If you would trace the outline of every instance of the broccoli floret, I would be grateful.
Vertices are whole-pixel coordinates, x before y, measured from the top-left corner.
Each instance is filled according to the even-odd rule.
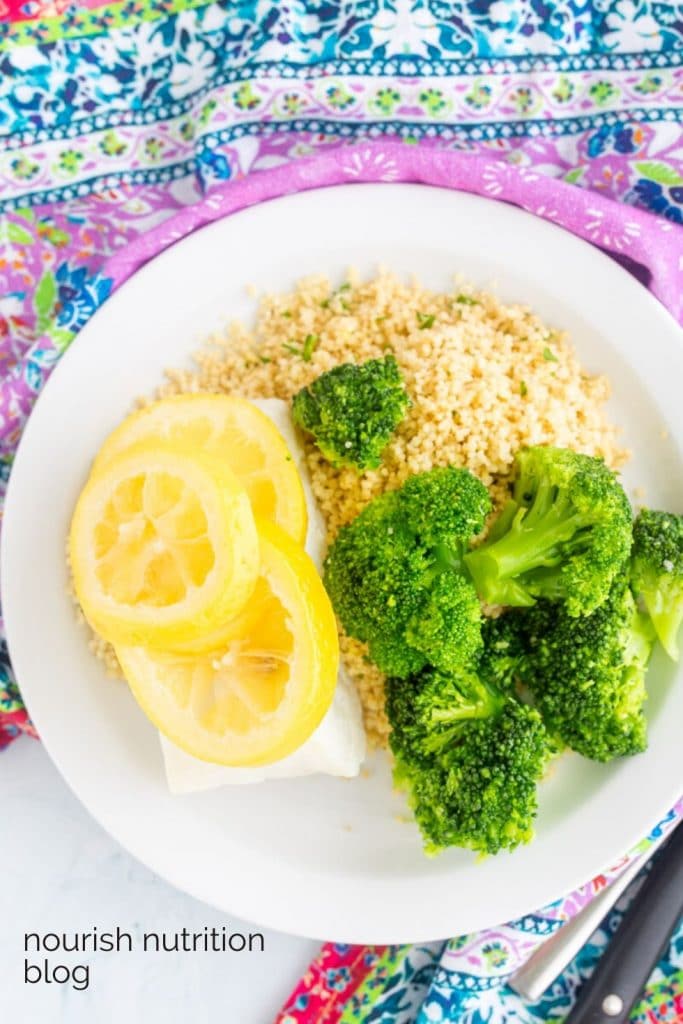
[[[342,364],[324,373],[294,396],[292,406],[293,421],[304,431],[311,434],[326,459],[335,467],[350,466],[362,471],[378,467],[384,450],[410,404],[396,360],[392,354],[360,364]]]
[[[473,586],[461,567],[464,551],[471,536],[482,528],[491,505],[486,487],[466,470],[446,466],[413,476],[398,490],[383,494],[371,502],[354,521],[340,530],[325,560],[324,582],[338,616],[349,635],[368,643],[370,658],[387,674],[405,677],[430,664],[448,670],[469,661],[481,647],[481,609]]]
[[[479,479],[467,470],[448,466],[416,474],[408,478],[398,493],[400,499],[402,512],[424,544],[440,549],[441,558],[445,561],[459,564],[472,536],[480,532],[491,509],[491,500],[486,488]]]
[[[521,666],[528,653],[524,637],[517,624],[518,614],[508,613],[492,618],[485,618],[482,627],[483,648],[479,658],[478,670],[490,685],[497,687],[501,692],[514,695],[521,676]]]
[[[639,612],[627,581],[622,577],[615,582],[607,600],[592,614],[576,618],[569,615],[564,605],[540,602],[533,608],[513,617],[524,633],[529,653],[520,665],[522,678],[531,690],[548,730],[569,747],[588,758],[604,762],[616,757],[640,753],[647,747],[647,725],[643,710],[646,697],[645,675],[654,640],[654,633],[646,616]]]
[[[538,711],[500,693],[470,667],[448,676],[430,668],[408,680],[390,679],[387,684],[387,712],[392,728],[390,743],[396,759],[395,784],[407,790],[428,853],[435,853],[449,846],[466,847],[488,855],[530,841],[537,808],[536,786],[544,771],[552,749]]]
[[[643,601],[661,644],[672,659],[677,661],[679,657],[678,634],[683,617],[683,516],[659,511],[643,510],[634,523],[631,580],[634,591]]]
[[[438,572],[430,583],[418,608],[407,621],[404,636],[408,646],[420,654],[420,666],[429,663],[451,668],[477,652],[481,644],[481,607],[475,591],[468,579],[456,571]]]
[[[617,574],[622,570],[630,552],[632,515],[628,499],[615,474],[599,459],[564,449],[540,446],[524,449],[516,456],[516,475],[512,495],[484,543],[469,553],[465,560],[482,599],[488,603],[507,606],[531,606],[539,598],[565,602],[568,615],[575,616],[591,613],[604,601]]]
[[[394,754],[412,763],[425,763],[441,752],[478,718],[489,719],[497,716],[506,699],[477,674],[476,662],[449,674],[429,667],[407,679],[391,677],[386,682],[386,711],[392,730],[390,741]]]

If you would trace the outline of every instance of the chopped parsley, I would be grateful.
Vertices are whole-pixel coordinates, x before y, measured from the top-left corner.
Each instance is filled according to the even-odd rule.
[[[333,300],[338,299],[340,305],[344,311],[348,311],[349,307],[347,303],[340,297],[340,293],[350,290],[352,286],[349,282],[345,282],[334,291],[333,291],[329,297],[321,301],[320,307],[324,309],[328,309],[333,301]]]
[[[558,358],[550,348],[547,345],[543,350],[542,356],[545,361],[554,362],[558,362]]]
[[[519,387],[519,392],[522,397],[527,396],[528,392],[528,388],[525,381],[521,380]]]
[[[283,343],[283,348],[290,353],[301,357],[306,362],[310,361],[319,342],[319,336],[315,334],[308,334],[302,345],[292,340]]]
[[[308,334],[305,339],[302,348],[302,357],[306,362],[310,361],[315,350],[319,342],[319,338],[317,334]]]
[[[473,306],[471,305],[479,304],[478,301],[471,296],[463,293],[457,295],[455,300],[457,304]]]
[[[417,311],[416,315],[419,329],[422,330],[430,328],[434,325],[435,317],[433,314],[425,314]]]

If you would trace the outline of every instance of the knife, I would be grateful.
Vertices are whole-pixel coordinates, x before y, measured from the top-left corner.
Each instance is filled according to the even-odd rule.
[[[657,849],[671,834],[662,832],[641,855],[637,857],[608,885],[597,893],[582,909],[541,945],[521,967],[507,980],[507,985],[528,1001],[535,1002],[539,1000],[582,949],[624,892],[653,857]]]
[[[592,976],[581,990],[576,1005],[564,1024],[625,1024],[651,973],[667,946],[669,939],[683,912],[683,829],[679,824],[674,831],[626,913],[598,963]]]

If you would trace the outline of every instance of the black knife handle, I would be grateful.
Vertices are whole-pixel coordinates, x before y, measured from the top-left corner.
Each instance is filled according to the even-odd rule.
[[[683,827],[678,826],[664,847],[601,957],[592,976],[581,991],[577,1003],[564,1024],[622,1024],[628,1020],[630,1012],[641,994],[652,971],[666,948],[669,939],[683,912]]]

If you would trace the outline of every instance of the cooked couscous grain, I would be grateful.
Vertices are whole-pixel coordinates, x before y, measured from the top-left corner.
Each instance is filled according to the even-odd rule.
[[[628,458],[603,408],[610,391],[606,377],[586,375],[565,335],[545,325],[527,306],[502,304],[494,295],[457,284],[450,292],[433,292],[414,281],[407,284],[383,271],[365,283],[353,276],[335,289],[324,275],[304,279],[292,293],[266,295],[261,301],[253,331],[235,322],[224,336],[212,337],[195,358],[195,370],[170,370],[158,397],[184,392],[216,392],[287,399],[321,373],[345,361],[361,362],[393,351],[403,374],[413,405],[387,449],[381,467],[359,475],[352,469],[333,469],[310,442],[306,449],[314,493],[326,520],[329,539],[380,491],[399,486],[413,473],[448,464],[468,467],[489,487],[495,504],[506,496],[513,455],[524,444],[554,444],[601,456],[616,469]],[[365,646],[342,635],[341,652],[361,696],[369,741],[375,745],[387,745],[388,725],[384,711],[383,675],[367,661]]]

